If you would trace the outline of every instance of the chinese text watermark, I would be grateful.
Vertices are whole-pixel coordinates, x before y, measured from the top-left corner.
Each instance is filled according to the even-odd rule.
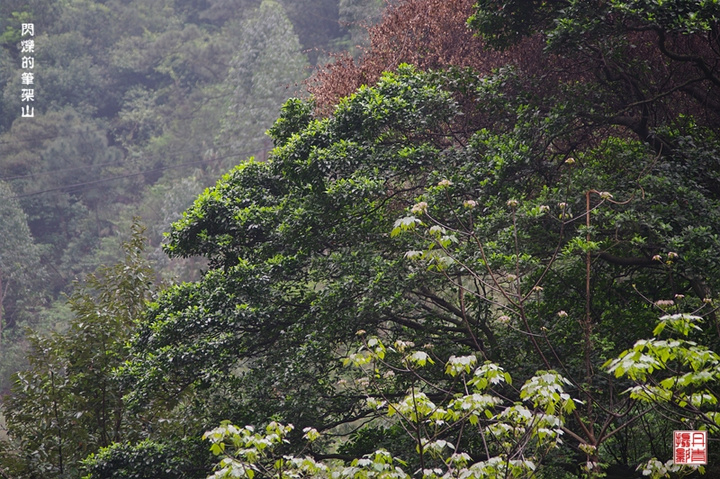
[[[674,438],[673,457],[675,465],[703,465],[707,463],[707,431],[674,431]]]
[[[21,23],[21,40],[20,44],[21,62],[21,81],[22,87],[20,96],[22,104],[21,117],[34,117],[35,87],[34,89],[35,77],[34,73],[35,63],[35,59],[34,55],[35,51],[35,34],[34,23]]]

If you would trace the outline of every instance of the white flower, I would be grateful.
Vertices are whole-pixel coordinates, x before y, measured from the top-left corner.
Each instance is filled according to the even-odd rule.
[[[413,214],[417,214],[426,212],[428,206],[427,202],[423,201],[416,204],[410,209]]]

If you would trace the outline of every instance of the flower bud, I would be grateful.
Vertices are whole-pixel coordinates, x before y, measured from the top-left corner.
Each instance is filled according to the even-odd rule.
[[[427,211],[428,206],[427,202],[423,201],[416,204],[411,208],[411,212],[414,214],[418,214],[423,213]]]

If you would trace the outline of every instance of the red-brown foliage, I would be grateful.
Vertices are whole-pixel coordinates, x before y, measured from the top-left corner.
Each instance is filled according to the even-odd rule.
[[[335,62],[318,70],[308,83],[308,89],[315,97],[317,114],[329,115],[340,98],[349,95],[362,85],[373,85],[384,71],[392,71],[402,63],[409,63],[422,70],[439,69],[451,66],[472,68],[481,76],[509,63],[522,72],[523,92],[537,96],[540,109],[552,108],[568,87],[575,90],[578,121],[574,142],[584,143],[598,137],[596,128],[611,128],[651,143],[659,150],[670,148],[654,134],[656,126],[671,124],[683,114],[694,118],[701,124],[716,127],[720,112],[720,81],[716,72],[720,61],[720,25],[709,34],[686,34],[667,32],[623,19],[605,18],[605,39],[588,34],[585,38],[576,38],[556,54],[548,54],[542,33],[526,37],[507,49],[500,51],[484,47],[483,41],[468,28],[466,22],[473,10],[474,0],[404,0],[386,11],[381,22],[369,30],[370,46],[357,62],[347,54],[338,56]],[[471,128],[484,127],[498,120],[496,111],[492,119],[477,105],[468,105],[459,99]],[[512,96],[517,92],[508,90],[504,94]]]
[[[380,23],[369,30],[370,46],[359,60],[355,61],[348,55],[338,55],[335,62],[317,71],[308,84],[308,89],[315,97],[318,112],[329,113],[339,99],[350,94],[363,84],[370,85],[375,83],[383,71],[390,71],[405,62],[424,70],[451,66],[472,67],[480,73],[485,73],[507,62],[513,51],[505,52],[486,51],[481,40],[468,29],[466,21],[472,10],[473,0],[408,0],[388,9]]]

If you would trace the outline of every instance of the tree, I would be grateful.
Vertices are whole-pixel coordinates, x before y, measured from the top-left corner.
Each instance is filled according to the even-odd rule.
[[[506,469],[519,457],[538,465],[537,475],[633,476],[636,467],[665,454],[667,432],[677,424],[713,428],[714,383],[706,396],[698,375],[679,385],[688,366],[713,375],[719,336],[713,304],[720,262],[717,108],[717,11],[712,2],[461,2],[407,1],[391,11],[376,32],[366,60],[332,66],[312,101],[291,100],[270,132],[275,147],[267,162],[245,161],[199,198],[170,233],[168,252],[175,257],[204,256],[209,268],[200,281],[172,286],[151,305],[132,339],[131,359],[122,367],[127,402],[140,415],[193,419],[174,422],[150,443],[112,444],[85,463],[92,474],[106,475],[124,468],[141,474],[140,457],[164,468],[170,456],[189,456],[181,435],[198,435],[226,418],[236,424],[273,424],[266,435],[228,426],[212,435],[220,452],[223,438],[259,445],[288,433],[282,456],[305,448],[298,431],[311,427],[334,434],[358,428],[348,439],[312,442],[313,459],[340,458],[361,469],[392,457],[409,461],[408,471],[425,469],[424,445],[431,444],[441,453],[427,462],[442,468],[448,443],[469,455],[468,464],[482,464],[497,458]],[[257,106],[243,95],[256,89],[274,100],[266,73],[300,59],[279,6],[265,1],[257,12],[267,27],[244,35],[246,48],[233,61],[232,92],[238,124]],[[670,302],[680,302],[714,326],[697,333],[698,349],[681,341],[679,351],[708,356],[707,362],[686,362],[657,342],[642,342]],[[188,88],[201,68],[187,56],[144,55],[118,46],[116,65],[144,66],[142,80],[176,93]],[[128,91],[121,127],[161,149],[166,140],[162,118],[143,116],[156,99],[144,85]],[[564,444],[541,448],[538,421],[558,404],[535,402],[523,383],[539,395],[557,395],[568,408],[553,421],[550,438],[563,437]],[[496,366],[506,372],[515,386],[500,381],[492,391],[474,388],[466,377]],[[49,376],[37,373],[60,411],[69,411]],[[487,442],[498,423],[517,431],[508,441]],[[62,439],[54,431],[47,463],[56,469]],[[499,414],[521,408],[529,423],[501,422]],[[371,366],[357,374],[341,367],[343,357]],[[382,435],[389,453],[366,460]],[[275,52],[264,34],[291,39]],[[67,421],[46,408],[45,416],[56,429]],[[493,407],[479,406],[470,396],[486,392]],[[147,34],[176,46],[180,35]],[[383,400],[393,413],[392,419],[371,406]],[[400,65],[404,59],[435,70],[426,72]],[[230,117],[225,136],[241,138]],[[295,424],[295,430],[279,430],[277,420]],[[467,398],[468,412],[450,416]],[[532,474],[524,461],[515,476]],[[222,459],[232,466],[239,455],[231,453]],[[642,369],[648,356],[655,370]],[[241,457],[240,470],[253,462]],[[678,325],[699,322],[682,317]],[[204,461],[191,461],[196,473]],[[272,467],[265,458],[256,467]]]
[[[371,124],[359,131],[354,122],[361,121],[363,111],[352,110],[376,94],[370,89],[347,105],[346,116],[333,125],[312,120],[302,142],[292,141],[286,145],[282,161],[245,163],[223,181],[221,189],[243,188],[239,205],[231,198],[209,190],[192,208],[206,219],[194,227],[194,214],[183,220],[188,226],[173,233],[170,248],[174,255],[188,256],[201,251],[210,260],[212,269],[200,283],[179,285],[165,296],[179,309],[195,310],[194,319],[174,314],[163,330],[141,332],[137,342],[138,354],[154,364],[145,364],[139,360],[132,370],[142,385],[150,386],[163,375],[172,384],[171,397],[188,385],[211,386],[215,376],[242,366],[229,351],[245,352],[253,368],[244,372],[242,382],[264,395],[275,389],[278,395],[260,403],[249,397],[237,411],[247,414],[272,414],[269,409],[307,412],[309,421],[326,415],[329,422],[337,421],[334,415],[354,417],[359,411],[348,407],[349,398],[339,398],[339,402],[326,404],[313,413],[316,395],[333,390],[331,379],[311,383],[308,379],[331,366],[338,333],[352,339],[355,328],[366,322],[376,323],[374,307],[368,293],[364,309],[346,299],[365,292],[363,287],[388,267],[376,254],[391,222],[380,210],[373,212],[373,205],[381,205],[381,198],[373,199],[374,192],[380,192],[385,177],[421,168],[421,158],[416,165],[406,165],[405,159],[397,159],[376,174],[359,161],[387,162],[400,143],[391,144],[383,155],[373,161],[371,148],[361,153],[356,146],[348,154],[346,171],[361,168],[351,182],[339,178],[336,193],[341,210],[325,197],[321,184],[326,173],[314,166],[305,167],[296,155],[313,143],[334,149],[335,142],[324,142],[330,131],[370,141],[381,142]],[[419,111],[400,112],[401,107],[394,104],[395,117],[378,120],[387,125],[402,121],[408,128],[415,120],[436,126],[453,108],[444,102],[444,94],[429,88],[409,92]],[[306,108],[297,102],[288,104],[285,126],[302,125]],[[236,208],[242,219],[241,224],[227,223],[227,230],[214,222]],[[383,296],[393,280],[379,278],[374,295]],[[160,305],[152,313],[146,325],[153,324],[169,310]],[[153,394],[139,386],[137,399],[142,403],[153,399]],[[314,287],[332,270],[337,278],[318,290]],[[286,352],[295,350],[309,360],[299,364]],[[220,302],[196,308],[193,297]],[[279,143],[289,140],[280,125],[274,131]],[[390,79],[387,84],[388,91],[402,91],[403,85]],[[278,179],[287,174],[293,176],[299,188]],[[367,238],[363,252],[347,247]],[[303,385],[291,395],[284,396],[291,384]],[[161,355],[145,356],[144,351],[163,351]],[[314,233],[324,230],[329,234],[324,239]],[[360,215],[357,224],[345,219]],[[389,268],[402,268],[398,262],[391,262]],[[229,294],[241,302],[226,301]],[[334,252],[318,255],[332,246]],[[333,316],[321,320],[317,314]],[[225,247],[216,240],[224,237]],[[183,368],[171,367],[181,361]],[[226,380],[236,381],[231,373]]]
[[[468,0],[435,1],[415,0],[389,3],[379,23],[366,26],[369,42],[357,60],[348,54],[335,55],[334,61],[316,70],[308,82],[308,89],[315,99],[318,113],[328,115],[340,99],[351,94],[362,85],[373,85],[384,71],[394,71],[400,64],[407,63],[424,70],[446,68],[452,66],[473,68],[482,74],[490,73],[494,68],[518,62],[531,62],[538,58],[531,55],[531,50],[536,53],[543,47],[533,40],[522,42],[516,50],[524,54],[518,54],[514,51],[498,53],[484,47],[484,42],[473,34],[466,24],[468,16],[472,13],[473,2]]]
[[[311,64],[315,66],[324,49],[333,46],[333,41],[345,35],[345,29],[340,20],[340,14],[341,2],[337,0],[301,0],[299,1],[281,1],[283,6],[298,38]]]
[[[170,444],[147,439],[134,444],[128,443],[115,443],[100,450],[83,461],[84,479],[172,479],[180,477],[187,478],[206,478],[205,472],[211,467],[206,446],[196,438],[186,438]]]
[[[0,376],[0,390],[7,392],[10,388],[10,375],[22,362],[22,350],[18,346],[23,343],[18,332],[21,326],[31,325],[38,310],[47,301],[48,297],[40,293],[40,283],[46,280],[46,272],[41,262],[40,249],[34,242],[27,223],[27,218],[15,197],[14,191],[4,182],[0,181],[0,352],[3,367]]]
[[[605,127],[578,127],[573,91],[549,105],[525,89],[534,82],[521,71],[508,69],[482,77],[463,70],[424,74],[403,66],[397,75],[384,75],[375,88],[365,87],[341,102],[332,117],[313,120],[310,104],[289,101],[271,133],[277,144],[269,163],[246,162],[199,198],[183,220],[175,224],[167,252],[180,256],[205,255],[211,267],[201,282],[179,286],[165,292],[134,340],[134,359],[126,370],[138,383],[132,399],[142,403],[192,390],[203,397],[213,397],[219,384],[237,391],[238,417],[226,417],[237,424],[260,423],[277,413],[300,428],[312,426],[321,431],[377,414],[360,400],[368,394],[359,386],[335,386],[347,378],[338,361],[357,341],[356,330],[379,336],[386,345],[399,340],[431,345],[437,363],[472,353],[501,365],[518,381],[528,381],[538,369],[560,371],[571,383],[569,392],[584,404],[572,412],[563,428],[567,447],[544,458],[546,464],[576,472],[628,474],[649,457],[659,438],[645,437],[640,423],[661,427],[661,418],[620,393],[626,385],[601,372],[601,366],[649,330],[657,318],[652,302],[681,295],[715,290],[718,198],[678,156],[658,155],[652,146]],[[405,393],[413,376],[398,374],[377,392],[391,399]],[[705,152],[718,151],[715,131],[694,132],[689,125],[671,134],[700,136]],[[436,365],[425,379],[450,395],[459,392]],[[482,447],[468,438],[471,457],[483,457]],[[624,441],[649,445],[622,453]],[[457,440],[457,431],[449,430],[443,440]],[[349,447],[354,457],[371,452]],[[483,108],[468,119],[472,104]],[[212,416],[210,403],[204,403],[206,417]]]
[[[113,370],[123,363],[125,356],[125,344],[139,315],[152,295],[152,273],[142,256],[144,247],[141,227],[135,225],[132,239],[125,246],[126,260],[114,266],[101,268],[82,285],[78,284],[68,301],[74,316],[68,331],[47,336],[31,335],[30,369],[17,373],[12,395],[2,404],[12,445],[2,456],[6,467],[13,467],[13,477],[36,477],[41,474],[56,477],[77,477],[81,460],[91,453],[112,443],[147,437],[146,429],[155,423],[156,418],[131,416],[127,411],[122,400],[125,390],[112,376]]]
[[[307,60],[301,49],[297,36],[281,4],[272,0],[264,0],[253,15],[243,21],[235,33],[239,47],[231,62],[225,86],[229,89],[227,111],[223,121],[222,136],[230,141],[223,142],[234,156],[246,157],[254,154],[262,158],[271,147],[269,140],[264,135],[265,130],[271,126],[281,105],[297,90],[297,86],[306,76]]]
[[[128,174],[135,166],[127,163],[121,150],[108,144],[107,133],[103,126],[82,116],[72,108],[57,112],[51,112],[24,123],[17,120],[0,146],[2,154],[0,165],[12,184],[17,198],[28,218],[28,224],[36,243],[42,246],[43,260],[50,270],[50,276],[44,290],[54,297],[66,287],[73,278],[94,270],[97,264],[87,264],[102,235],[111,227],[111,216],[108,211],[114,202],[126,202],[142,184],[138,175]],[[121,176],[113,182],[98,181],[99,177],[114,175]]]
[[[0,324],[0,335],[8,324],[13,325],[22,315],[17,315],[17,305],[24,300],[30,300],[27,296],[34,283],[41,280],[43,274],[38,249],[34,242],[27,224],[27,218],[20,207],[13,191],[6,183],[0,181],[0,196],[2,200],[0,208],[0,262]]]
[[[718,122],[716,100],[720,83],[713,69],[718,57],[717,48],[720,8],[715,2],[653,2],[639,1],[602,3],[562,2],[500,2],[490,0],[477,3],[469,22],[491,45],[502,47],[513,45],[535,32],[546,42],[547,50],[568,61],[584,87],[581,91],[593,93],[578,104],[577,113],[585,124],[593,127],[605,124],[626,128],[643,141],[651,142],[656,151],[665,155],[682,155],[673,139],[664,137],[663,128],[671,128],[688,116],[698,123],[714,128]]]

